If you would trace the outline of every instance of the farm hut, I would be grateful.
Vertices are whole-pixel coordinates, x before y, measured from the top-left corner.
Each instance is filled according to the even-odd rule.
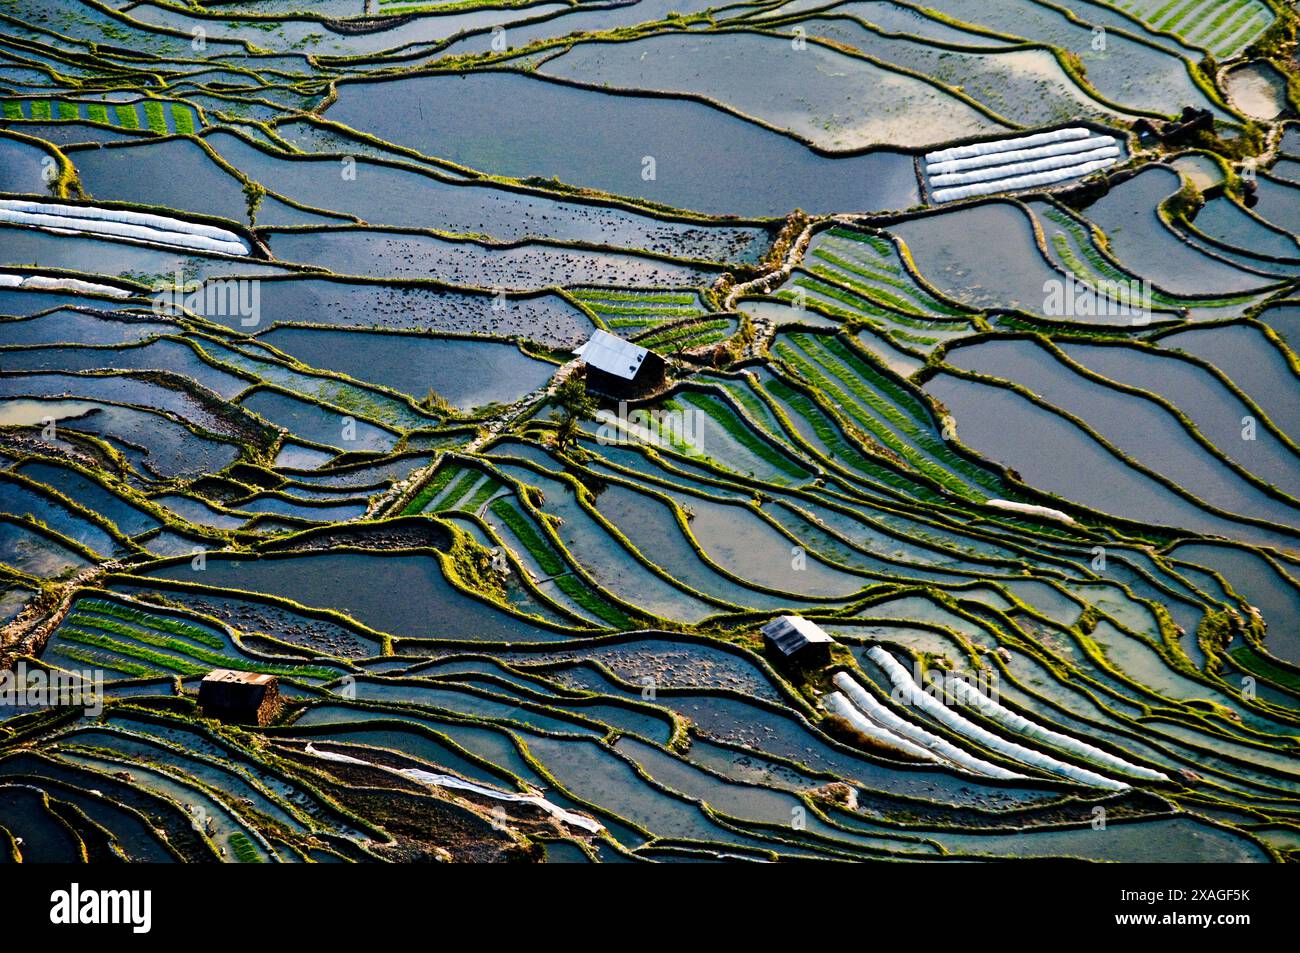
[[[1171,146],[1180,144],[1190,139],[1198,132],[1212,132],[1214,128],[1214,118],[1212,113],[1205,109],[1197,109],[1185,106],[1176,121],[1155,121],[1145,118],[1140,118],[1131,124],[1131,128],[1146,146],[1158,142]]]
[[[1130,127],[1144,145],[1150,145],[1160,140],[1161,136],[1161,128],[1149,118],[1143,117],[1134,121]]]
[[[204,716],[235,723],[262,725],[269,724],[281,708],[277,676],[273,675],[221,669],[216,669],[205,676],[200,684],[199,704]]]
[[[594,331],[590,339],[574,352],[586,364],[586,381],[589,390],[616,399],[634,399],[649,393],[664,382],[666,375],[666,365],[660,355],[600,329]]]
[[[834,643],[834,639],[814,623],[802,617],[786,615],[775,619],[762,628],[765,646],[782,661],[795,664],[814,667],[829,664],[831,647]]]
[[[1185,106],[1176,122],[1166,125],[1164,137],[1166,142],[1179,142],[1186,139],[1199,132],[1214,132],[1214,117],[1212,112],[1208,109]]]

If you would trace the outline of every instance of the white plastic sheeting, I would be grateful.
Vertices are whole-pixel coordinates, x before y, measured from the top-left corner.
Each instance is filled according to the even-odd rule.
[[[1061,761],[1043,753],[1023,746],[995,734],[972,722],[924,691],[901,664],[880,646],[873,646],[867,653],[887,674],[896,691],[902,694],[904,702],[915,706],[937,721],[955,732],[1007,757],[1078,783],[1110,790],[1127,790],[1130,785]]]
[[[1107,159],[1117,160],[1121,153],[1118,147],[1111,145],[1085,152],[1043,157],[1009,164],[932,176],[931,186],[953,186],[1019,176],[1039,172],[1071,167]]]
[[[1018,733],[1025,735],[1086,760],[1131,776],[1160,781],[1168,780],[1167,776],[1161,772],[1131,763],[1080,740],[1035,723],[991,699],[975,687],[961,680],[953,680],[952,687],[957,698],[965,704],[975,707],[982,715]]]
[[[1046,157],[1086,152],[1116,144],[1115,138],[1108,135],[1097,135],[1082,139],[1069,140],[1031,148],[1022,148],[1009,151],[927,163],[926,172],[931,176]]]
[[[1087,138],[1093,134],[1087,127],[1071,127],[1022,137],[970,144],[927,153],[925,157],[927,163],[994,154],[1072,140]]]
[[[0,274],[0,287],[55,291],[70,291],[116,298],[131,297],[131,292],[127,290],[77,279],[37,275],[27,276]]]
[[[529,794],[507,793],[451,775],[438,774],[415,768],[394,768],[339,753],[317,749],[309,742],[305,749],[308,754],[330,761],[375,767],[412,779],[429,786],[471,792],[496,800],[511,803],[526,803],[534,805],[556,819],[594,834],[604,829],[602,824],[590,816],[562,808],[537,793]]]
[[[841,671],[834,676],[834,682],[860,711],[869,719],[895,735],[899,736],[930,752],[936,758],[975,774],[1002,780],[1021,779],[1025,776],[1000,767],[977,757],[929,731],[899,716],[876,699],[848,673]]]
[[[824,696],[823,702],[828,711],[843,718],[864,735],[883,744],[923,760],[937,763],[942,760],[931,751],[873,722],[842,693],[837,691]]]
[[[1117,160],[1110,158],[1056,170],[980,183],[976,183],[938,190],[931,193],[934,201],[940,203],[1001,192],[1020,190],[1053,184],[1073,178],[1078,178],[1112,165]]]
[[[928,153],[925,157],[925,166],[933,201],[940,203],[973,197],[1049,185],[1090,174],[1115,163],[1122,157],[1122,150],[1114,137],[1094,133],[1086,127],[1073,127],[1044,133],[955,147]]]
[[[1044,506],[1001,499],[990,499],[985,502],[991,507],[1055,520],[1071,525],[1078,525],[1077,521],[1068,514],[1060,510]]]
[[[194,250],[241,256],[250,255],[249,246],[235,233],[215,227],[148,213],[19,200],[0,200],[0,221],[16,224],[128,239]]]

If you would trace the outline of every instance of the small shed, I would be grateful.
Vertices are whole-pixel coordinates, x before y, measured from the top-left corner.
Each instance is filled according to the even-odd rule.
[[[1141,117],[1131,124],[1132,131],[1137,135],[1144,145],[1149,145],[1161,139],[1163,129],[1149,118]]]
[[[658,354],[603,330],[596,329],[589,340],[573,352],[586,364],[586,378],[588,389],[612,398],[621,399],[634,398],[648,393],[664,382],[666,374],[666,364]]]
[[[825,665],[830,663],[830,650],[835,640],[816,624],[800,616],[785,615],[776,618],[762,628],[765,645],[783,661],[809,666]]]
[[[1182,110],[1178,119],[1171,121],[1155,121],[1145,118],[1140,118],[1132,123],[1130,128],[1135,132],[1143,143],[1149,145],[1155,140],[1172,147],[1192,138],[1197,132],[1214,132],[1214,115],[1207,109],[1197,109],[1186,105]]]
[[[223,669],[216,669],[205,676],[200,684],[199,705],[204,716],[238,724],[266,725],[270,723],[279,711],[280,701],[277,676],[273,675]]]

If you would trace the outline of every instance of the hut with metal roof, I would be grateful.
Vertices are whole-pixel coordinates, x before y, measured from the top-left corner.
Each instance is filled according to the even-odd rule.
[[[204,716],[238,724],[263,725],[270,724],[280,709],[280,699],[277,676],[273,675],[223,669],[216,669],[205,676],[200,684],[199,705]]]
[[[596,329],[588,341],[574,352],[586,365],[586,380],[588,390],[616,399],[633,399],[648,394],[665,382],[667,366],[663,359],[656,353],[603,330]]]
[[[782,615],[762,627],[765,646],[781,661],[802,666],[817,666],[829,664],[831,647],[835,640],[816,624],[800,616]]]

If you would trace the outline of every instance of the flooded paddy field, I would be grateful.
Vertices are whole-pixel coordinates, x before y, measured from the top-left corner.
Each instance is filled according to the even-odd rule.
[[[0,5],[0,666],[92,687],[99,704],[0,702],[0,861],[372,862],[529,860],[554,862],[1071,860],[1278,863],[1300,859],[1300,142],[1294,10],[1273,0],[976,0],[537,3],[9,1]],[[277,686],[271,702],[239,719],[212,705],[211,672]],[[788,654],[762,629],[785,615],[825,634]]]

